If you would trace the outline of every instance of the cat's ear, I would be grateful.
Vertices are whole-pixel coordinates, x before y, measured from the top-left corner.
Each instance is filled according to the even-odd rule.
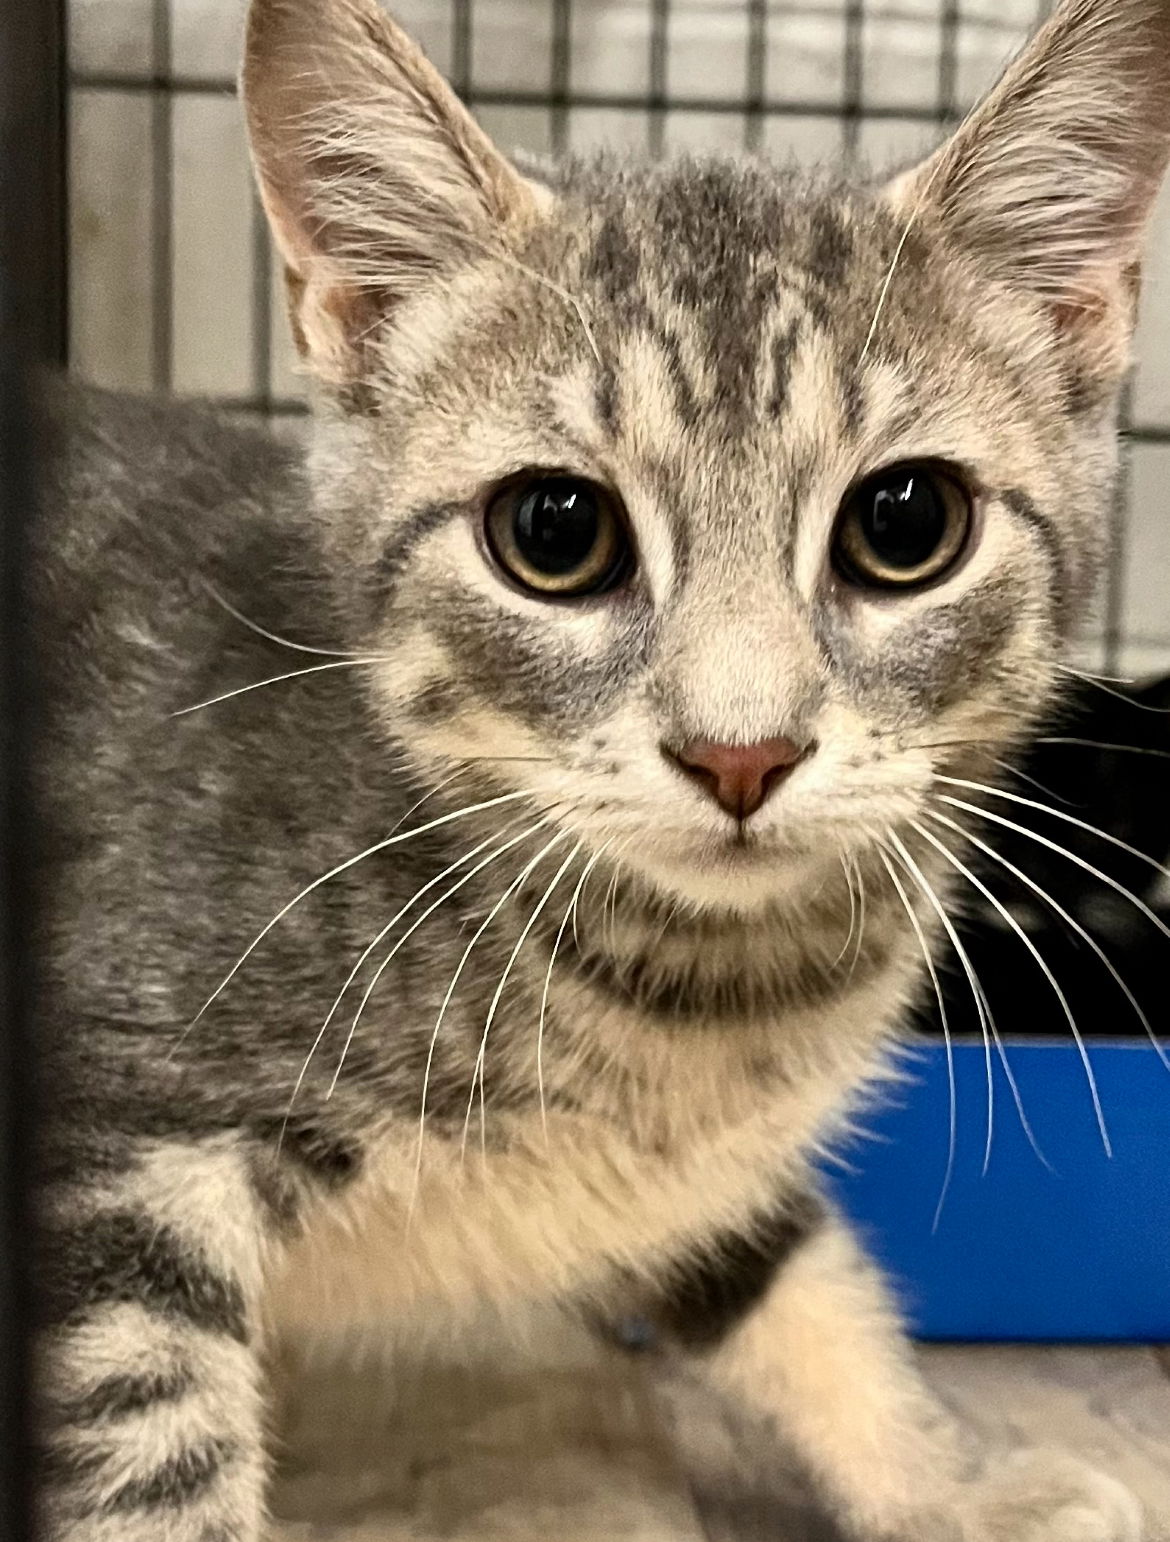
[[[1083,355],[1083,363],[1105,379],[1116,379],[1127,364],[1143,236],[1170,154],[1170,0],[1064,0],[982,103],[932,158],[896,180],[887,193],[911,218],[916,210],[930,210],[990,275],[1042,299]]]
[[[434,68],[374,0],[251,0],[241,88],[262,200],[286,269],[294,334],[300,351],[317,375],[340,384],[361,377],[363,342],[400,301],[470,259],[501,248],[540,213],[541,194],[497,151]]]

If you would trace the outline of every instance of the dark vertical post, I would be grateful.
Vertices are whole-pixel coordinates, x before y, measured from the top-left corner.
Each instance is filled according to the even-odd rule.
[[[668,68],[667,59],[669,32],[670,0],[650,0],[649,79],[649,112],[648,145],[651,156],[660,157],[664,150]]]
[[[943,0],[940,16],[938,87],[938,111],[940,123],[948,126],[959,116],[958,91],[958,58],[960,15],[960,0]]]
[[[560,156],[566,150],[568,139],[571,74],[571,0],[552,0],[552,35],[549,92],[550,116],[550,138],[553,151]]]
[[[252,333],[252,390],[255,406],[267,415],[272,414],[272,360],[273,346],[272,323],[272,261],[267,222],[258,194],[254,193],[252,209],[252,245],[251,260],[252,274],[251,311]]]
[[[31,1232],[28,1177],[31,1160],[33,1073],[31,1055],[34,832],[30,793],[30,740],[36,696],[27,619],[27,556],[42,438],[30,398],[30,370],[45,362],[65,363],[67,348],[65,98],[64,91],[65,38],[62,0],[4,0],[0,7],[0,366],[0,1538],[20,1542],[29,1537],[31,1504],[27,1423]]]
[[[471,91],[473,73],[472,56],[472,0],[453,0],[453,30],[451,82],[460,96],[466,99]]]
[[[1121,438],[1119,469],[1110,515],[1106,581],[1104,599],[1104,672],[1110,675],[1119,675],[1125,636],[1126,584],[1126,561],[1130,519],[1132,455],[1128,432],[1132,424],[1132,380],[1122,391],[1119,415]]]
[[[747,0],[748,33],[745,90],[745,149],[756,154],[761,148],[763,129],[766,88],[768,10],[769,0]]]
[[[173,182],[174,172],[171,0],[153,0],[151,42],[153,81],[151,136],[152,186],[152,310],[153,356],[152,379],[155,389],[168,390],[173,382]]]
[[[844,20],[844,35],[842,125],[844,149],[847,160],[852,162],[857,155],[864,102],[864,0],[846,0]]]

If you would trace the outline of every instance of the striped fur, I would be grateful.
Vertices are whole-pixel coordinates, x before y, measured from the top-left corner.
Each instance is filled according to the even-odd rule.
[[[942,858],[912,832],[945,775],[984,780],[1053,701],[1060,651],[1090,603],[1115,455],[1115,406],[1130,333],[1136,240],[1167,153],[1170,64],[1167,0],[1072,0],[941,156],[883,188],[711,158],[640,166],[598,157],[523,176],[502,157],[372,0],[254,0],[243,86],[261,191],[288,270],[293,329],[320,396],[307,457],[199,408],[52,390],[63,446],[43,508],[36,587],[46,707],[40,786],[46,833],[44,1053],[52,1099],[43,1148],[41,1467],[50,1542],[258,1542],[264,1512],[264,1356],[288,1339],[330,1349],[448,1331],[489,1308],[507,1322],[549,1298],[602,1324],[644,1318],[664,1356],[687,1361],[768,1428],[782,1425],[858,1542],[1066,1542],[1086,1514],[1104,1542],[1133,1542],[1139,1522],[1123,1491],[1059,1458],[994,1473],[970,1466],[919,1382],[879,1279],[816,1196],[812,1162],[895,1067],[896,1030],[939,922],[910,875],[950,892]],[[499,481],[532,466],[589,477],[618,492],[633,528],[636,573],[614,594],[552,605],[506,581],[484,547],[484,503]],[[961,465],[979,494],[975,534],[962,561],[931,588],[878,598],[844,584],[827,559],[843,495],[876,467],[928,456]],[[816,745],[775,796],[735,829],[662,751],[691,739],[742,742],[784,734]],[[903,841],[912,915],[887,863]]]

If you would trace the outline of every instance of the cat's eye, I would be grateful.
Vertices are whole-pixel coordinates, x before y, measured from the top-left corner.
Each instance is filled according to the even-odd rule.
[[[923,585],[936,579],[955,563],[966,546],[972,522],[972,498],[957,472],[928,463],[906,463],[882,470],[865,479],[852,490],[843,504],[834,539],[833,558],[838,571],[849,581],[859,585],[892,589]]]
[[[518,582],[531,591],[555,597],[573,597],[594,594],[613,588],[627,576],[631,561],[630,547],[615,498],[600,485],[577,477],[550,475],[529,477],[508,484],[497,493],[488,507],[485,527],[489,545],[498,563]]]

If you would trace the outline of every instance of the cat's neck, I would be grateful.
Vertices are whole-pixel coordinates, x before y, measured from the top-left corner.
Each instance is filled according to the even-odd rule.
[[[810,895],[745,912],[724,907],[697,908],[654,893],[636,880],[602,868],[579,897],[568,926],[556,912],[544,928],[560,962],[609,999],[675,1024],[767,1018],[825,1003],[867,982],[885,967],[900,930],[887,888],[872,876],[864,910],[844,871]]]

